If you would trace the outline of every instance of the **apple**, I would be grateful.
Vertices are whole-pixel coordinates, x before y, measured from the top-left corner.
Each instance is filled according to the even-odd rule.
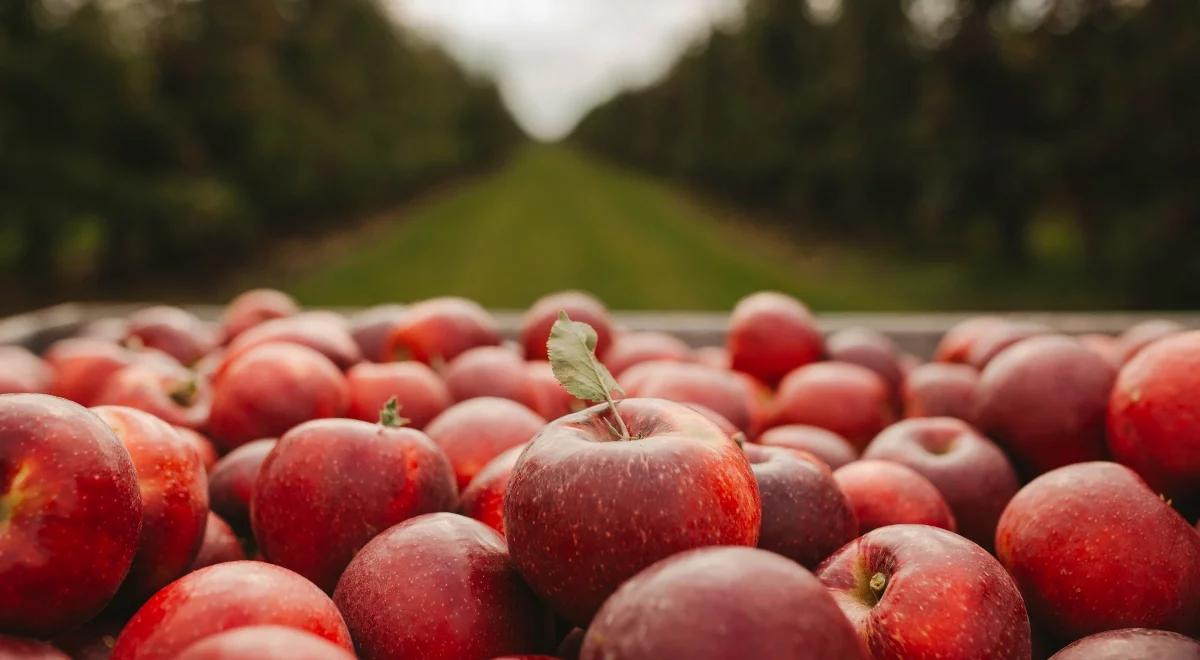
[[[435,417],[454,403],[451,395],[443,379],[428,366],[419,362],[410,361],[377,364],[364,362],[356,365],[346,372],[350,395],[350,402],[347,417],[367,421],[377,421],[381,409],[394,396],[397,400],[400,412],[413,428],[422,429]]]
[[[954,417],[970,423],[975,423],[979,374],[972,366],[964,364],[942,363],[934,362],[916,367],[905,379],[901,393],[904,416],[909,418],[930,417]]]
[[[1167,320],[1149,320],[1134,325],[1125,330],[1117,339],[1120,350],[1120,358],[1121,364],[1126,363],[1139,353],[1142,349],[1159,340],[1186,330],[1181,324]]]
[[[503,537],[480,522],[453,513],[435,513],[419,516],[385,530],[368,543],[347,566],[333,597],[344,615],[360,656],[367,659],[408,657],[429,660],[490,657],[513,653],[549,651],[553,644],[553,622],[548,610],[539,602],[514,567]]]
[[[111,429],[91,411],[64,399],[42,394],[4,394],[0,396],[0,630],[13,634],[43,636],[61,632],[84,622],[98,613],[116,592],[132,563],[141,527],[142,509],[134,463]]]
[[[218,374],[213,384],[214,392],[208,428],[214,441],[227,451],[257,438],[275,437],[306,420],[341,416],[349,405],[349,388],[345,378],[337,366],[320,353],[301,345],[288,343],[273,343],[253,347],[229,362]]]
[[[982,372],[978,389],[978,420],[980,429],[1004,448],[1024,475],[1033,476],[1067,464],[1104,458],[1107,454],[1105,444],[1105,419],[1109,396],[1115,377],[1114,370],[1104,359],[1068,336],[1048,335],[1028,339],[1012,346],[996,357]]]
[[[717,369],[703,365],[665,361],[641,363],[645,368],[625,371],[628,376],[617,380],[630,397],[659,398],[684,403],[698,404],[716,412],[742,431],[752,433],[759,424],[756,394],[749,383],[730,371]]]
[[[242,536],[248,536],[250,532],[250,503],[253,490],[260,466],[276,443],[275,439],[266,438],[250,442],[236,448],[218,461],[209,478],[209,486],[210,506],[213,512],[222,517]]]
[[[583,408],[588,404],[577,399],[564,389],[554,376],[553,371],[549,363],[544,361],[527,361],[526,366],[526,375],[529,380],[534,396],[534,410],[545,419],[552,420]]]
[[[797,424],[789,424],[768,429],[757,438],[756,443],[766,446],[784,447],[809,453],[821,460],[832,469],[837,469],[857,459],[858,453],[854,446],[837,434],[820,427]]]
[[[993,443],[967,424],[958,419],[931,417],[901,421],[886,429],[872,441],[863,454],[864,459],[891,461],[911,468],[929,480],[943,496],[953,513],[958,532],[984,548],[991,548],[995,537],[996,525],[1004,508],[1021,486],[1014,469],[1004,453]]]
[[[814,568],[825,558],[858,535],[858,524],[851,503],[839,487],[827,465],[807,453],[783,447],[770,447],[747,443],[743,447],[758,485],[762,506],[762,518],[758,547],[785,556],[810,569]]]
[[[18,346],[0,346],[0,394],[13,393],[49,393],[53,385],[54,372],[50,365],[25,348]]]
[[[92,405],[112,374],[136,361],[139,355],[119,345],[103,339],[81,337],[60,340],[50,346],[44,356],[54,375],[50,393],[84,405]]]
[[[1031,657],[1030,621],[1017,586],[1001,565],[981,547],[951,532],[929,526],[904,524],[884,527],[868,532],[836,552],[816,572],[876,659],[941,658],[992,660],[1026,660]]]
[[[114,405],[130,407],[148,412],[173,425],[195,429],[206,425],[210,411],[212,394],[208,381],[178,364],[138,363],[123,367],[109,376],[95,400],[95,405]]]
[[[136,311],[129,316],[125,341],[130,346],[151,348],[164,352],[187,366],[198,360],[218,345],[218,336],[213,327],[189,312],[177,307],[165,306],[155,306]]]
[[[280,625],[312,633],[351,651],[351,638],[340,613],[328,596],[310,582],[285,568],[261,562],[237,561],[217,564],[188,574],[165,587],[141,607],[121,632],[113,649],[112,660],[171,660],[197,641],[235,628],[264,625]]]
[[[955,324],[944,333],[935,349],[934,360],[943,363],[966,363],[970,352],[975,343],[984,335],[994,328],[1009,322],[999,316],[974,316],[966,319]]]
[[[1114,462],[1086,462],[1055,469],[1033,480],[1018,492],[1001,515],[996,536],[997,556],[1017,581],[1036,624],[1063,642],[1098,632],[1136,626],[1167,629],[1190,635],[1200,632],[1200,535],[1133,471]]]
[[[865,328],[847,328],[834,333],[826,339],[826,350],[830,360],[858,365],[873,371],[887,383],[891,392],[898,392],[904,377],[900,363],[901,352],[892,340],[880,332]]]
[[[496,397],[510,399],[532,409],[539,403],[535,387],[529,379],[525,361],[514,351],[502,346],[482,346],[466,350],[448,364],[444,374],[445,382],[454,401],[459,402],[476,397]]]
[[[189,572],[220,563],[237,561],[246,559],[245,553],[237,537],[228,524],[217,515],[212,512],[208,513],[203,541],[190,568]]]
[[[408,307],[398,304],[384,304],[366,309],[350,318],[350,331],[365,360],[382,363],[394,359],[388,352],[388,338],[392,328],[403,316]]]
[[[727,435],[736,440],[740,443],[745,441],[745,433],[721,414],[703,405],[695,403],[685,403],[686,406],[702,414],[716,425]]]
[[[283,626],[263,625],[241,627],[204,638],[189,646],[178,656],[177,660],[241,660],[251,658],[258,660],[354,660],[356,656],[342,647],[314,634]]]
[[[206,477],[201,459],[192,446],[167,423],[146,412],[122,406],[98,406],[91,410],[111,428],[130,454],[135,468],[142,504],[142,525],[136,555],[117,598],[124,603],[139,603],[165,585],[186,572],[194,560],[204,538],[209,507]]]
[[[262,557],[299,573],[330,593],[344,569],[356,552],[380,531],[419,514],[456,509],[457,491],[450,461],[426,435],[418,430],[392,426],[386,415],[378,424],[348,419],[315,420],[301,424],[283,435],[262,463],[251,496],[251,523]]]
[[[287,294],[274,289],[252,289],[244,292],[235,297],[227,306],[222,317],[222,334],[226,343],[233,340],[247,330],[267,321],[299,314],[300,308],[294,299]]]
[[[518,458],[528,443],[524,443],[506,450],[487,463],[474,477],[462,492],[460,511],[463,515],[475,519],[504,534],[503,508],[508,481]]]
[[[581,656],[583,660],[624,660],[750,658],[760,660],[804,658],[826,658],[844,660],[868,657],[854,631],[826,589],[809,571],[776,554],[753,548],[721,547],[696,549],[663,559],[628,580],[604,604],[586,633]]]
[[[1088,333],[1076,337],[1081,344],[1099,355],[1117,370],[1124,363],[1123,348],[1118,338],[1109,335],[1097,333]]]
[[[614,330],[608,311],[601,302],[589,294],[578,291],[563,291],[545,296],[536,301],[523,316],[519,333],[519,341],[523,348],[525,358],[529,360],[547,360],[547,343],[551,329],[560,312],[565,311],[574,321],[586,323],[591,326],[597,335],[595,350],[596,355],[603,359],[613,340]]]
[[[833,477],[850,502],[858,522],[860,535],[883,526],[899,524],[917,524],[933,526],[955,531],[956,523],[954,516],[944,497],[933,483],[916,471],[902,464],[879,460],[859,460],[834,470]]]
[[[1047,327],[1038,323],[1018,321],[1006,321],[995,325],[982,332],[970,349],[966,362],[978,370],[982,371],[992,359],[1009,347],[1023,340],[1050,333]]]
[[[768,415],[767,428],[788,424],[802,424],[820,427],[835,432],[859,448],[863,447],[881,430],[895,419],[890,392],[886,383],[874,372],[858,365],[834,362],[822,362],[801,367],[788,374],[780,384]]]
[[[252,348],[270,343],[291,343],[301,345],[321,353],[343,371],[363,360],[361,351],[351,335],[348,322],[339,315],[330,312],[312,311],[263,322],[241,333],[228,346],[222,364],[227,364]]]
[[[604,355],[604,364],[614,376],[618,376],[628,368],[638,363],[659,360],[686,362],[691,360],[691,349],[684,341],[670,334],[659,332],[623,332],[616,336],[611,346]]]
[[[1137,471],[1155,490],[1177,500],[1181,505],[1191,508],[1200,502],[1200,402],[1196,396],[1200,383],[1200,331],[1190,331],[1161,339],[1140,351],[1120,371],[1108,402],[1107,423],[1109,446],[1115,459]]]
[[[546,420],[525,406],[508,399],[493,397],[480,397],[458,403],[450,407],[428,424],[425,430],[434,443],[444,451],[453,466],[459,490],[465,488],[471,480],[488,462],[507,449],[527,442],[546,425]]]
[[[509,480],[504,507],[504,524],[514,562],[536,593],[573,624],[586,624],[603,602],[622,582],[657,560],[687,549],[711,545],[756,545],[762,512],[757,486],[749,463],[737,444],[707,418],[684,405],[664,400],[633,398],[618,402],[621,419],[630,434],[629,440],[613,429],[619,426],[607,402],[558,419],[546,426],[522,453]]]
[[[207,437],[192,429],[180,426],[174,426],[176,431],[197,453],[205,470],[206,474],[211,474],[219,458],[215,447]]]
[[[824,353],[824,340],[811,313],[800,301],[781,293],[771,292],[759,292],[745,297],[735,305],[730,318],[726,344],[731,368],[747,373],[773,387],[795,369],[820,360]]]
[[[388,335],[385,353],[389,360],[416,360],[427,364],[450,361],[469,348],[501,344],[501,337],[495,321],[488,312],[474,302],[463,298],[444,297],[431,299],[414,304],[392,325]]]
[[[731,369],[731,363],[728,352],[724,346],[706,346],[693,349],[692,354],[692,361],[701,364],[722,369]]]
[[[1200,641],[1173,632],[1141,628],[1127,628],[1093,634],[1076,641],[1052,656],[1051,660],[1195,660],[1200,658]]]
[[[0,634],[0,658],[7,660],[70,660],[69,656],[49,644],[37,640],[23,638]]]

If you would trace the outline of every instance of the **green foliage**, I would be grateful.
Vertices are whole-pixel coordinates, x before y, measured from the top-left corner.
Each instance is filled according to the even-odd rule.
[[[594,353],[598,339],[595,330],[586,323],[572,321],[565,311],[560,311],[558,318],[552,326],[547,344],[549,361],[556,379],[573,397],[586,401],[611,400],[613,393],[624,394],[623,390]]]

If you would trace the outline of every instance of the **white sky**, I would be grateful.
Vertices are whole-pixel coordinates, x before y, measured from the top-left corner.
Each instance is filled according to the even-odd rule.
[[[689,47],[707,38],[716,25],[735,25],[742,15],[743,0],[388,0],[398,19],[442,46],[463,66],[496,81],[504,101],[520,125],[533,136],[548,141],[564,137],[592,108],[625,89],[647,85],[662,77]]]

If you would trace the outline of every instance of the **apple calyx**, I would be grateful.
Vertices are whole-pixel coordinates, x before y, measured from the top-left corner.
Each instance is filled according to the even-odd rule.
[[[878,603],[885,591],[888,584],[888,578],[881,572],[875,572],[868,581],[868,587],[875,603]]]
[[[180,406],[187,407],[193,405],[198,389],[198,385],[195,378],[191,378],[178,382],[171,388],[168,394],[172,401]]]
[[[404,426],[411,422],[411,420],[400,415],[398,401],[396,396],[391,396],[381,409],[378,424],[386,428],[399,428]]]
[[[623,390],[608,370],[598,359],[595,354],[597,335],[594,329],[587,323],[572,321],[565,311],[560,311],[557,319],[553,325],[547,343],[549,361],[556,380],[574,397],[587,401],[606,401],[619,428],[613,429],[622,440],[633,440],[618,408],[612,393],[624,394]]]

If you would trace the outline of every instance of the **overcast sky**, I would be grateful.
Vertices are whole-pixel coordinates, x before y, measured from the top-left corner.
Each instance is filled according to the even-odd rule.
[[[533,136],[550,141],[565,136],[589,110],[623,89],[649,84],[664,75],[689,47],[707,38],[716,25],[736,25],[741,15],[743,0],[388,0],[400,20],[444,47],[462,65],[496,80],[505,102],[520,125]]]

